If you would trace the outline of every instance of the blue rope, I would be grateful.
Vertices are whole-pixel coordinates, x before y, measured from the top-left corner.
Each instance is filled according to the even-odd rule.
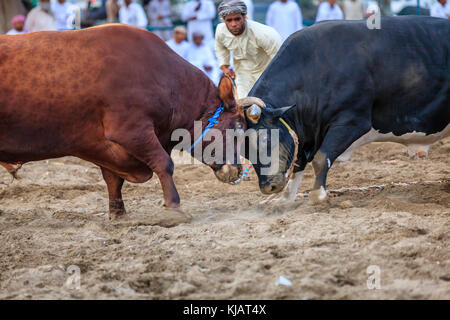
[[[205,128],[202,134],[191,146],[188,150],[190,152],[192,151],[197,144],[201,141],[202,141],[206,134],[214,125],[214,124],[219,123],[218,119],[220,115],[223,110],[223,106],[221,104],[219,107],[211,118],[208,119],[208,124]]]

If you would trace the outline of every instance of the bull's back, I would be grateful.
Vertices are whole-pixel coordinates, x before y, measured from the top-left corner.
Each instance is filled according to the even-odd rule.
[[[449,95],[450,77],[449,42],[450,34],[450,21],[443,19],[424,17],[382,17],[380,29],[369,29],[365,21],[326,21],[297,32],[286,40],[280,51],[249,93],[262,99],[271,106],[278,107],[295,104],[301,106],[303,115],[314,114],[326,115],[322,119],[333,118],[345,109],[353,109],[356,101],[371,97],[370,102],[365,108],[371,110],[370,115],[374,127],[382,132],[393,132],[398,135],[416,130],[427,133],[435,133],[443,130],[450,121]]]
[[[0,36],[0,43],[0,139],[0,152],[12,154],[22,153],[25,145],[37,158],[39,153],[45,157],[65,155],[67,148],[90,143],[85,138],[103,134],[102,119],[109,106],[118,101],[130,101],[134,99],[135,105],[142,101],[143,91],[157,81],[158,75],[152,66],[157,65],[160,72],[171,72],[166,59],[176,65],[181,60],[163,42],[147,31],[116,25],[77,31],[53,32],[41,32],[18,36]],[[164,100],[164,90],[159,93],[158,99]]]

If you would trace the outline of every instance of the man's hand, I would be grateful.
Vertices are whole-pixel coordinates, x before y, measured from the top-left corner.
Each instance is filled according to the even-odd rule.
[[[195,11],[198,11],[201,7],[201,2],[200,2],[195,9]]]
[[[212,67],[208,65],[205,65],[203,66],[206,71],[211,71],[212,69]]]
[[[188,19],[188,21],[192,21],[197,20],[197,17],[192,17]]]
[[[219,68],[223,71],[224,75],[225,75],[233,79],[235,78],[235,74],[233,70],[228,68],[230,67],[225,65],[223,66],[222,66]]]

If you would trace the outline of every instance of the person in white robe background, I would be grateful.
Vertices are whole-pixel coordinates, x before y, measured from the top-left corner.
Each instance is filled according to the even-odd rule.
[[[201,70],[217,85],[217,79],[214,78],[214,70],[216,66],[216,61],[213,54],[210,49],[207,45],[203,43],[204,37],[202,33],[198,32],[193,32],[193,40],[187,50],[186,55],[187,60],[192,64]]]
[[[186,28],[183,26],[177,26],[174,30],[173,34],[173,38],[167,41],[166,44],[179,55],[185,59],[187,60],[187,50],[189,49],[190,45],[186,40]]]
[[[151,26],[160,27],[172,27],[171,14],[171,7],[170,0],[152,0],[149,4],[147,10]],[[171,37],[171,30],[155,30],[153,32],[165,41],[169,40]]]
[[[344,0],[343,3],[343,8],[344,16],[346,20],[360,20],[365,18],[366,14],[366,9],[363,1],[361,0]]]
[[[27,32],[24,27],[25,25],[26,17],[23,15],[16,15],[11,21],[12,30],[11,28],[6,34],[9,35],[13,35],[24,34]]]
[[[141,28],[146,28],[148,24],[148,20],[144,10],[140,4],[132,1],[133,0],[124,0],[124,4],[120,7],[119,14],[119,19],[120,23],[129,25]]]
[[[326,20],[343,20],[344,16],[343,12],[339,6],[336,2],[336,0],[328,0],[323,2],[319,5],[317,14],[315,22],[318,22]]]
[[[50,0],[40,0],[37,6],[30,11],[27,18],[25,25],[25,29],[29,32],[44,31],[50,31],[57,30],[57,22],[51,10],[51,5]]]
[[[430,11],[430,16],[435,17],[447,19],[450,19],[450,4],[446,1],[448,0],[439,0],[431,6]]]
[[[279,0],[274,2],[269,6],[266,17],[266,24],[274,28],[280,35],[283,42],[293,33],[303,28],[302,15],[301,10],[296,2],[292,0]]]
[[[216,15],[216,9],[213,2],[210,0],[193,0],[184,4],[183,10],[181,16],[182,20],[187,22],[187,37],[189,41],[193,41],[193,36],[192,36],[194,32],[201,32],[204,36],[204,41],[208,42],[214,38],[213,33],[213,22],[212,22]]]
[[[55,18],[57,22],[57,26],[58,30],[65,30],[69,29],[69,19],[72,15],[72,5],[65,0],[54,0],[51,4],[51,9]]]

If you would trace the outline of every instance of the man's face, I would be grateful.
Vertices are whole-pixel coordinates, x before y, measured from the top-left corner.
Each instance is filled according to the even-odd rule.
[[[336,0],[328,0],[329,4],[333,7],[336,2]]]
[[[39,4],[42,9],[48,12],[49,10],[50,12],[50,0],[40,0]]]
[[[128,6],[131,4],[132,0],[126,0],[124,1],[127,7]]]
[[[439,1],[443,6],[446,5],[447,1],[448,0],[439,0]]]
[[[234,35],[236,36],[240,35],[244,32],[246,23],[245,19],[245,15],[243,15],[239,13],[232,13],[227,15],[224,19],[226,25],[228,30]]]
[[[186,36],[185,33],[177,31],[174,34],[174,38],[177,43],[180,43],[185,40]]]
[[[195,44],[195,45],[199,46],[201,45],[203,40],[203,36],[197,36],[199,35],[193,37],[193,41]]]
[[[58,0],[58,2],[61,4],[63,4],[67,1],[65,0]]]
[[[13,27],[15,30],[20,32],[23,31],[24,26],[24,22],[22,21],[18,21],[14,23],[13,26]]]

